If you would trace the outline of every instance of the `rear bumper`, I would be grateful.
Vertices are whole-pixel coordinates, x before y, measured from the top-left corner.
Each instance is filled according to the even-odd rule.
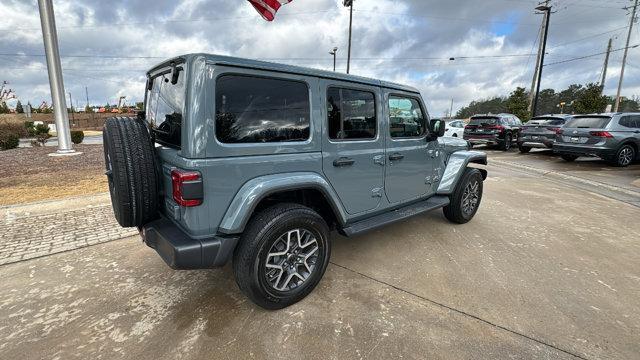
[[[565,155],[586,156],[590,156],[599,157],[605,159],[615,156],[616,151],[615,149],[596,147],[592,146],[578,145],[567,145],[555,143],[553,146],[553,151],[558,154]]]
[[[464,134],[463,139],[468,141],[471,145],[479,144],[496,145],[502,142],[502,139],[499,138],[499,135],[495,134],[490,134],[492,135],[465,135]]]
[[[555,140],[553,139],[549,139],[545,137],[539,137],[538,139],[534,139],[530,137],[523,137],[525,136],[518,138],[518,145],[521,146],[541,148],[552,148],[555,142]]]
[[[174,269],[197,269],[210,268],[222,266],[228,261],[238,241],[238,237],[226,237],[214,236],[200,239],[192,238],[167,218],[163,217],[145,225],[141,229],[141,235],[145,243],[156,251],[165,262],[169,266]]]

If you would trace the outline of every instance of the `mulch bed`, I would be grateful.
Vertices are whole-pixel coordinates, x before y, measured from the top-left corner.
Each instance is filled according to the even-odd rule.
[[[56,147],[41,147],[21,148],[4,151],[0,151],[0,205],[6,205],[53,199],[77,195],[91,194],[108,191],[104,166],[103,145],[84,145],[80,144],[73,147],[84,154],[75,156],[53,157],[47,155],[56,151]]]

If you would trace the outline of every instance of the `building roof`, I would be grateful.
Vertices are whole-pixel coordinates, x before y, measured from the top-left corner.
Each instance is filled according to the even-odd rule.
[[[172,61],[178,59],[182,59],[186,60],[200,56],[205,57],[207,61],[217,64],[228,66],[271,71],[294,74],[312,76],[322,78],[339,80],[389,88],[410,92],[419,93],[419,90],[413,87],[396,83],[353,75],[304,67],[257,60],[203,53],[191,53],[169,59],[153,67],[149,72],[151,72],[155,69],[166,66]]]

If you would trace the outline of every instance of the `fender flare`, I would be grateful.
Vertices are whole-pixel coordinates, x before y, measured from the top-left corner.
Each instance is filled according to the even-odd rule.
[[[325,197],[334,212],[339,223],[342,225],[346,223],[347,216],[336,192],[324,178],[317,173],[311,172],[294,172],[261,176],[247,181],[238,191],[231,202],[218,228],[218,232],[226,234],[235,234],[243,232],[246,225],[260,201],[269,195],[282,191],[309,189],[319,190]]]
[[[467,167],[470,163],[474,163],[483,165],[487,165],[487,157],[486,153],[475,151],[456,151],[450,155],[447,164],[436,192],[439,195],[450,195],[454,190],[460,178]],[[487,176],[487,171],[484,169],[480,169],[484,180]]]

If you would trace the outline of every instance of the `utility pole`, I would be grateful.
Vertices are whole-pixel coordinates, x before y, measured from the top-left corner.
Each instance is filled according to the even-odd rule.
[[[75,120],[74,117],[74,112],[72,98],[71,92],[67,93],[69,94],[70,108],[71,116],[73,121]]]
[[[352,40],[352,29],[353,7],[353,0],[343,0],[343,5],[350,8],[349,30],[348,43],[348,52],[347,67],[346,71],[348,75],[350,71],[351,46]]]
[[[542,39],[544,36],[544,25],[546,21],[546,13],[545,13],[539,30],[538,37],[538,48],[536,60],[534,73],[533,73],[530,91],[529,100],[528,110],[531,114],[532,112],[533,103],[535,95],[535,89],[538,71],[539,71],[540,60],[542,49],[542,43],[543,45]]]
[[[538,67],[537,80],[536,88],[532,111],[532,116],[537,116],[537,108],[540,89],[542,73],[544,64],[544,60],[548,35],[549,24],[551,11],[551,7],[548,6],[549,0],[545,1],[545,5],[540,5],[534,9],[545,12],[545,21],[543,39],[542,46],[542,50],[540,55],[540,59]]]
[[[38,0],[39,11],[43,36],[44,44],[50,87],[54,109],[54,113],[58,143],[58,149],[56,153],[49,155],[56,155],[79,154],[72,149],[68,116],[66,109],[66,105],[64,87],[59,52],[57,35],[52,0]]]
[[[612,46],[612,38],[610,38],[608,42],[607,50],[606,54],[603,68],[602,77],[600,84],[601,88],[602,88],[601,93],[602,94],[603,92],[606,80],[606,74],[607,72],[609,59]]]
[[[623,80],[627,57],[630,39],[631,34],[636,13],[637,6],[638,4],[638,0],[635,0],[633,9],[631,15],[626,43],[623,57],[621,70],[616,97],[614,112],[618,112],[620,102],[620,98]]]

